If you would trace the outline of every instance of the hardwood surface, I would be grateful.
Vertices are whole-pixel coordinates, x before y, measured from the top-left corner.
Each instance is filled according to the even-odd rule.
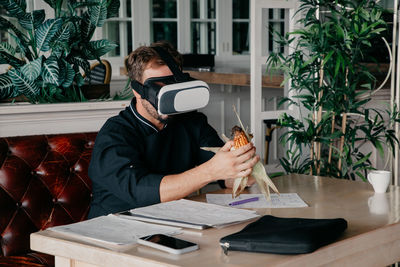
[[[245,86],[250,86],[250,73],[230,73],[214,71],[207,72],[193,71],[184,71],[189,73],[193,78],[201,80],[211,84],[223,84]],[[283,88],[281,84],[283,80],[283,76],[274,75],[276,76],[263,76],[262,81],[262,87],[275,88]]]
[[[249,69],[241,68],[218,67],[210,71],[184,70],[182,71],[189,73],[192,78],[198,79],[210,84],[222,84],[231,85],[246,86],[250,86],[250,73]],[[283,75],[274,75],[272,76],[268,75],[264,75],[262,79],[262,87],[275,88],[284,88],[280,85],[283,81]],[[120,75],[126,75],[126,70],[122,67],[120,70]]]
[[[319,249],[313,253],[298,255],[285,255],[254,253],[231,251],[227,256],[223,254],[218,242],[220,238],[231,233],[241,230],[247,223],[232,226],[219,229],[214,228],[201,231],[185,231],[180,237],[199,244],[200,250],[182,255],[173,255],[150,248],[138,245],[134,245],[124,252],[113,251],[102,247],[65,237],[47,230],[31,234],[31,248],[38,251],[56,255],[56,266],[190,266],[319,266],[323,265],[336,266],[385,266],[400,260],[400,187],[390,186],[387,193],[379,195],[374,194],[372,186],[367,183],[321,177],[301,175],[291,175],[274,178],[274,182],[281,193],[297,193],[310,207],[304,208],[260,209],[256,211],[261,215],[269,214],[280,217],[331,218],[341,217],[346,219],[348,223],[348,228],[338,241]],[[192,199],[204,201],[206,196],[202,195]],[[248,190],[252,193],[259,192],[255,186]],[[230,190],[220,190],[215,193],[230,193]]]

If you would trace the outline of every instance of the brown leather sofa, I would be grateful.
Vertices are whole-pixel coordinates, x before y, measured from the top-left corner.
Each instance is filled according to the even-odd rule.
[[[54,257],[41,253],[30,251],[30,234],[49,227],[81,221],[87,218],[91,197],[91,182],[87,173],[96,133],[81,133],[75,134],[41,135],[0,138],[0,266],[54,266]]]

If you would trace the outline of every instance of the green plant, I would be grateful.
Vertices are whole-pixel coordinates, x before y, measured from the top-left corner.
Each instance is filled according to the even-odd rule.
[[[383,158],[385,143],[392,151],[398,141],[390,125],[398,118],[398,113],[394,111],[387,111],[388,119],[383,116],[382,111],[368,106],[372,94],[380,89],[371,69],[365,63],[365,53],[371,46],[371,42],[380,36],[386,29],[386,23],[381,18],[382,10],[374,1],[366,0],[351,1],[347,0],[300,0],[299,14],[302,18],[298,21],[303,27],[278,38],[279,44],[293,47],[294,52],[287,55],[278,53],[272,54],[268,57],[267,65],[269,70],[283,70],[286,76],[285,82],[289,82],[294,97],[284,99],[282,103],[298,106],[300,119],[284,113],[278,122],[287,130],[280,138],[288,150],[280,161],[285,171],[353,179],[357,176],[364,180],[366,171],[373,168],[370,159],[371,153],[363,152],[362,146],[368,143],[373,145]]]
[[[84,82],[83,73],[88,74],[90,70],[89,60],[100,60],[100,57],[116,47],[117,45],[105,39],[101,40],[91,41],[95,29],[102,26],[107,18],[118,16],[120,0],[44,0],[54,11],[55,17],[46,19],[45,10],[35,10],[27,13],[26,0],[0,0],[0,7],[7,11],[6,17],[0,17],[0,28],[7,32],[15,44],[0,42],[0,64],[7,64],[11,67],[6,73],[0,74],[0,100],[21,95],[26,96],[31,103],[46,102],[64,102],[84,100],[80,88]]]

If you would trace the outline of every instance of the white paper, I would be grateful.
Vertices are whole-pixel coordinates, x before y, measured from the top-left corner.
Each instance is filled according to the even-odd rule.
[[[255,211],[247,210],[242,210],[206,203],[182,199],[180,200],[172,201],[153,205],[141,208],[137,208],[130,211],[132,214],[155,218],[162,220],[167,220],[190,223],[200,225],[205,225],[213,227],[216,226],[220,226],[245,221],[259,216]]]
[[[260,200],[237,205],[231,207],[238,208],[293,208],[308,207],[308,205],[299,197],[297,193],[285,193],[277,194],[273,193],[271,196],[271,200],[267,201],[263,194],[240,194],[237,198],[233,199],[231,194],[206,194],[206,198],[208,203],[210,203],[224,206],[228,206],[232,202],[255,197],[259,197]]]
[[[110,215],[106,216],[102,216],[92,219],[76,223],[48,228],[48,230],[72,235],[75,237],[83,237],[89,240],[93,240],[114,245],[121,245],[136,244],[137,238],[153,234],[165,234],[172,235],[180,233],[180,228],[168,226],[156,225],[132,220],[128,220],[114,215]]]

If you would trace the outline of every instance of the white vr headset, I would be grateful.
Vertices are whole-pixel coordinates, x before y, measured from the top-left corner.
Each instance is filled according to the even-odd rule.
[[[189,74],[181,71],[169,53],[160,47],[152,47],[159,55],[161,59],[165,62],[174,75],[159,77],[148,78],[143,84],[135,80],[131,81],[131,87],[144,99],[148,100],[158,112],[161,115],[169,115],[188,112],[202,108],[204,108],[208,103],[210,94],[209,91],[209,86],[205,82],[191,78]]]

